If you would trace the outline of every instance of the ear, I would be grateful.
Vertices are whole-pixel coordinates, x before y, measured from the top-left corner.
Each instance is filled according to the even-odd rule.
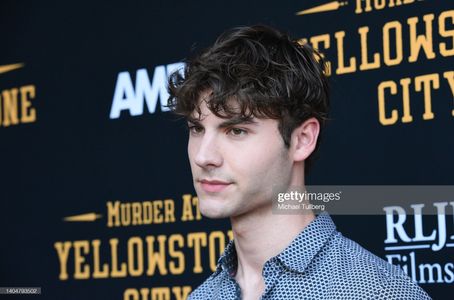
[[[320,125],[318,121],[314,116],[304,122],[298,127],[293,130],[291,137],[291,143],[290,147],[292,151],[294,161],[302,161],[308,158],[314,150],[316,146],[320,129]]]

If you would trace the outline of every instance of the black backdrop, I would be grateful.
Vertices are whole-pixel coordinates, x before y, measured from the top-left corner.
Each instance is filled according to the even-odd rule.
[[[7,72],[0,72],[0,233],[0,287],[41,287],[43,299],[178,299],[171,287],[196,286],[211,273],[209,266],[210,249],[216,253],[220,247],[201,246],[202,272],[194,270],[196,246],[189,246],[190,233],[228,232],[228,220],[181,220],[183,195],[194,195],[186,150],[187,135],[182,122],[160,108],[159,101],[165,102],[163,95],[151,99],[158,101],[152,109],[144,104],[145,98],[140,96],[136,72],[145,68],[151,85],[160,86],[156,69],[182,61],[191,50],[206,47],[224,30],[233,26],[264,23],[286,30],[298,38],[308,38],[323,34],[329,34],[330,46],[319,47],[332,63],[332,119],[324,136],[320,156],[308,178],[309,184],[359,185],[453,185],[454,82],[450,87],[449,78],[453,78],[454,17],[452,1],[401,1],[374,1],[385,8],[365,12],[367,1],[353,1],[330,11],[297,16],[296,12],[332,1],[156,1],[106,2],[57,1],[3,1],[0,5],[0,66],[22,64]],[[139,256],[136,247],[129,259],[127,244],[131,237],[138,237],[147,253],[146,236],[169,236],[180,233],[184,244],[173,244],[184,253],[185,261],[181,275],[169,272],[169,262],[178,262],[168,243],[164,248],[167,274],[157,271],[136,276],[78,279],[75,273],[74,241],[86,241],[87,249],[82,251],[86,266],[93,270],[94,240],[100,240],[100,263],[109,263],[111,259],[110,239],[118,239],[118,261],[130,263]],[[434,299],[451,299],[453,291],[453,249],[454,231],[452,219],[447,218],[448,245],[439,251],[426,250],[385,251],[386,227],[385,215],[372,216],[333,216],[341,232],[385,259],[391,254],[407,255],[414,251],[418,264],[440,264],[442,277],[436,272],[432,281],[421,283],[421,273],[415,278]],[[173,199],[176,222],[130,226],[108,227],[108,202],[140,202]],[[397,20],[402,31],[402,61],[393,65],[384,63],[383,26]],[[423,27],[425,15],[432,15],[432,41],[426,39],[428,50],[421,49],[415,62],[409,60],[412,45],[409,18],[418,17],[417,32],[423,35],[427,27]],[[395,108],[399,117],[387,126],[380,121],[378,89],[382,82],[395,81],[396,95],[385,89],[387,119]],[[127,106],[129,86],[135,91],[135,102],[143,105],[143,112],[136,114],[127,109],[121,110],[118,118],[111,118],[116,87],[122,93],[118,99]],[[362,45],[358,28],[368,26],[368,60],[373,61],[373,53],[380,53],[380,67],[360,71]],[[436,74],[430,86],[432,118],[424,119],[424,92],[415,90],[417,76]],[[344,61],[356,56],[356,72],[337,74],[339,54],[335,33],[344,31]],[[409,95],[412,122],[402,122],[402,78],[410,78]],[[57,248],[66,242],[71,243],[67,267],[68,279],[60,279],[62,268]],[[64,217],[96,213],[100,217],[90,221],[70,221]],[[425,217],[425,236],[437,228],[437,217]],[[397,57],[396,38],[391,38],[390,57]],[[170,288],[169,297],[158,298],[157,294],[166,292],[165,288]],[[363,6],[363,13],[356,13],[358,2]],[[407,233],[412,236],[411,215]],[[436,57],[430,58],[430,44]]]

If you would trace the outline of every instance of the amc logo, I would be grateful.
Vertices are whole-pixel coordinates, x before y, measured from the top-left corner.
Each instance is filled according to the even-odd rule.
[[[118,74],[112,104],[110,114],[110,119],[118,119],[123,111],[128,111],[130,116],[139,116],[144,114],[144,106],[145,104],[150,114],[155,113],[159,101],[160,109],[163,112],[170,110],[166,106],[169,95],[167,89],[167,79],[170,74],[177,70],[183,69],[185,63],[175,63],[172,64],[156,66],[154,70],[152,80],[150,80],[148,73],[146,69],[140,69],[136,71],[134,84],[129,72],[125,71]]]

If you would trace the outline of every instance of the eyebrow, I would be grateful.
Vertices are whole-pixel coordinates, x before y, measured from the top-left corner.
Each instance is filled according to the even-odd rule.
[[[258,125],[257,121],[250,117],[239,116],[235,116],[219,124],[218,127],[220,129],[242,124],[253,125]],[[188,117],[187,121],[195,125],[201,125],[200,121],[197,119],[190,117]]]

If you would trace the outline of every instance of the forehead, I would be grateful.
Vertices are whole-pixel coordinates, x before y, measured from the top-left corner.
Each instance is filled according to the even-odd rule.
[[[201,108],[201,114],[196,112],[194,116],[188,116],[188,122],[196,124],[204,124],[204,126],[208,124],[212,124],[217,127],[222,128],[227,128],[231,126],[240,125],[253,125],[257,126],[267,121],[263,119],[259,119],[253,116],[245,116],[240,113],[226,116],[218,116],[211,112],[207,106],[208,105],[204,105],[204,108]]]
[[[211,109],[214,108],[209,106],[213,104],[211,101],[211,91],[204,91],[199,95],[196,108],[192,112],[188,117],[188,121],[202,121],[208,117],[226,120],[233,119],[238,119],[247,120],[258,119],[252,114],[251,114],[249,109],[246,109],[246,111],[241,112],[241,106],[238,101],[234,98],[226,99],[224,104],[220,105],[218,109]]]

